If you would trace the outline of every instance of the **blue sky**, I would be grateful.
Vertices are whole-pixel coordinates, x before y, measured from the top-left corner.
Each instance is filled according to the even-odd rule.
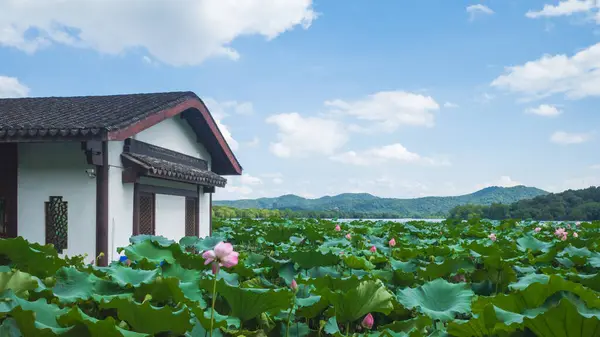
[[[600,185],[600,111],[600,3],[595,0],[467,1],[425,0],[388,1],[264,0],[141,1],[9,0],[0,16],[0,96],[53,96],[191,90],[203,98],[221,125],[245,170],[244,177],[230,177],[229,187],[216,193],[218,199],[250,198],[291,193],[311,197],[349,192],[365,192],[388,197],[467,194],[485,186],[522,184],[554,191]]]

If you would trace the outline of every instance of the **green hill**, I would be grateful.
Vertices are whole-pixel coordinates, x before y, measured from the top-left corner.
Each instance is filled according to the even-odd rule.
[[[559,193],[551,193],[535,197],[531,199],[523,200],[511,203],[495,203],[488,206],[484,206],[471,204],[458,206],[450,211],[450,217],[459,219],[480,218],[499,220],[510,218],[542,220],[557,220],[561,221],[572,220],[590,221],[595,220],[600,220],[600,187],[589,187],[589,188],[578,190],[569,190]]]
[[[327,196],[315,199],[309,199],[294,195],[286,195],[274,198],[266,198],[225,201],[214,201],[215,205],[246,209],[271,209],[288,210],[300,212],[315,211],[324,211],[354,216],[395,217],[427,217],[446,216],[451,209],[457,206],[466,204],[487,205],[494,203],[510,203],[524,199],[528,199],[549,193],[533,187],[519,186],[506,188],[494,186],[483,189],[467,195],[443,197],[428,197],[409,199],[381,198],[365,193],[346,193],[334,196]]]

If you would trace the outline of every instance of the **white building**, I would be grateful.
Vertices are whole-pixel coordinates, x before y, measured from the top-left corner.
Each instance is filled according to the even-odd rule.
[[[128,245],[130,236],[138,234],[162,235],[175,240],[189,235],[208,236],[211,232],[211,213],[212,195],[217,187],[224,187],[227,181],[220,175],[240,175],[243,170],[203,102],[192,92],[162,93],[98,96],[0,99],[0,236],[7,237],[21,236],[31,241],[54,244],[60,254],[88,254],[90,260],[104,252],[105,256],[98,264],[103,265],[116,258],[116,248]]]

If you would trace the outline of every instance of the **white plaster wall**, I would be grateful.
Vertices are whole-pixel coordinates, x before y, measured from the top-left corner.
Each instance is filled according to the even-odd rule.
[[[45,244],[45,202],[49,200],[49,196],[62,196],[64,201],[68,202],[68,247],[65,253],[70,256],[80,254],[88,254],[88,261],[95,259],[96,235],[96,179],[89,177],[85,170],[94,167],[87,164],[87,160],[79,142],[63,142],[59,143],[21,143],[18,147],[18,158],[19,162],[18,177],[18,234],[28,240]]]
[[[178,116],[176,116],[165,120],[139,133],[133,137],[134,139],[172,150],[194,157],[203,159],[207,161],[210,169],[211,166],[211,159],[210,155],[204,146],[196,141],[197,138],[194,132],[187,122]]]
[[[200,224],[199,233],[199,237],[206,237],[210,235],[210,196],[208,193],[204,193],[201,187],[199,198],[199,213],[200,211],[199,220]]]
[[[120,157],[124,145],[122,141],[108,141],[108,148],[109,174],[109,238],[108,248],[109,246],[108,260],[112,261],[117,259],[119,255],[116,251],[118,247],[124,247],[129,245],[129,238],[131,237],[133,229],[133,183],[122,184],[122,163]]]
[[[185,197],[169,195],[157,194],[155,199],[156,205],[156,221],[155,234],[177,241],[178,241],[185,236]]]

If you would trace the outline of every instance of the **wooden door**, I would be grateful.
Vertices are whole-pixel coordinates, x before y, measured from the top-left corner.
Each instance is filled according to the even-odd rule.
[[[16,143],[0,143],[0,238],[17,237],[17,171],[18,165],[17,158],[18,148]]]

